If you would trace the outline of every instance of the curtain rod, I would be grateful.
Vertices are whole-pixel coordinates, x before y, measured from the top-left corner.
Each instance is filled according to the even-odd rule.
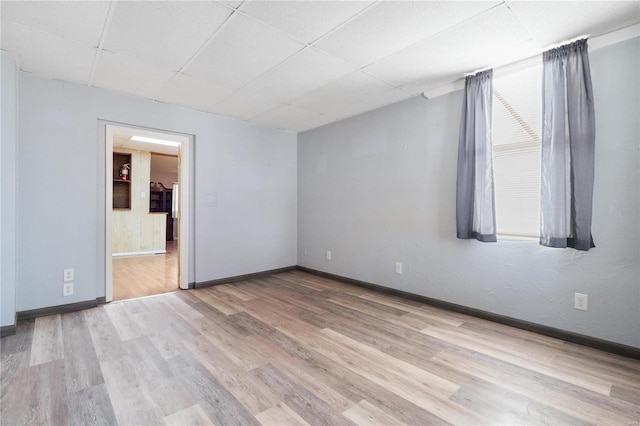
[[[589,50],[595,50],[629,39],[640,36],[640,24],[636,24],[631,26],[589,39]],[[569,41],[559,44],[555,44],[532,56],[509,63],[494,67],[494,77],[501,77],[542,63],[542,53],[547,50],[571,42]],[[465,79],[466,76],[490,68],[485,68],[475,72],[466,74],[464,76],[452,82],[426,90],[422,93],[425,98],[429,99],[459,90],[464,89]],[[574,41],[586,37],[585,35],[571,40]]]

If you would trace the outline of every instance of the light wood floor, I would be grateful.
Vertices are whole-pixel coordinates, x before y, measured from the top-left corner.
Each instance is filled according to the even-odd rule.
[[[160,254],[139,256],[113,257],[113,300],[121,300],[164,293],[178,290],[178,241],[167,241],[166,246],[167,254]]]
[[[18,322],[16,335],[2,338],[1,425],[50,424],[142,424],[295,425],[396,424],[586,424],[637,425],[640,420],[640,362],[501,325],[294,271],[232,284],[116,302],[84,311]]]

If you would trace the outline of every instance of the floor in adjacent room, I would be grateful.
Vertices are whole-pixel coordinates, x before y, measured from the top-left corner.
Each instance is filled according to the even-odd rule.
[[[294,271],[236,283],[116,302],[83,311],[19,321],[16,335],[1,338],[1,425],[44,424],[233,424],[237,425],[342,424],[595,424],[637,425],[640,420],[640,361],[604,352],[362,288]]]
[[[158,254],[134,256],[113,257],[113,300],[116,301],[169,292],[178,290],[178,241],[167,241],[166,246],[167,254]]]

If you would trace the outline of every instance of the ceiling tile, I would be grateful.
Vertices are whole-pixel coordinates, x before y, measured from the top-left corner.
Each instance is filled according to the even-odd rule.
[[[153,99],[170,80],[174,74],[157,68],[122,55],[106,52],[102,52],[97,64],[92,84],[94,86],[134,95],[149,99]]]
[[[240,88],[304,47],[304,45],[292,39],[278,31],[252,19],[236,14],[230,18],[230,22],[226,25],[191,63],[184,71],[189,74],[211,79],[219,83],[235,88]]]
[[[2,48],[16,55],[21,69],[39,76],[95,86],[291,131],[303,131],[390,104],[426,91],[459,84],[465,74],[491,66],[498,66],[537,54],[545,47],[586,34],[596,37],[640,22],[640,1],[577,1],[547,2],[523,1],[340,1],[211,1],[203,2],[153,1],[0,1]],[[111,6],[113,11],[102,52],[96,50]],[[93,81],[88,80],[97,57]]]
[[[213,106],[206,109],[209,112],[219,115],[231,117],[243,120],[248,120],[253,117],[262,114],[279,106],[279,102],[251,93],[244,89],[241,89]]]
[[[39,30],[94,47],[98,46],[108,11],[109,2],[105,1],[4,1],[0,1],[0,16],[5,20],[22,24]]]
[[[339,116],[340,119],[347,118],[388,105],[413,97],[413,95],[402,90],[394,88],[394,89],[382,93],[376,94],[364,100],[342,106],[337,106],[334,111],[334,114]]]
[[[451,29],[371,65],[365,68],[367,72],[398,85],[402,85],[417,81],[427,84],[431,82],[440,84],[458,79],[467,73],[502,62],[509,53],[518,53],[518,46],[531,47],[526,42],[532,39],[506,5],[502,5],[460,26]],[[521,54],[530,55],[529,50]]]
[[[373,3],[369,1],[269,1],[265,2],[259,1],[251,1],[243,3],[241,10],[248,14],[288,33],[299,40],[309,43],[314,41],[348,19],[352,17]]]
[[[379,3],[346,25],[338,29],[315,44],[319,48],[344,59],[359,67],[365,66],[400,50],[489,9],[499,3],[494,1],[459,1],[392,1]]]
[[[1,35],[2,49],[15,54],[19,59],[20,69],[47,78],[57,79],[80,84],[87,84],[91,71],[97,49],[60,38],[53,35],[37,31],[22,25],[2,20],[1,25]]]
[[[226,1],[218,1],[219,3],[224,5],[228,7],[233,9],[237,9],[243,2],[243,0],[238,0],[234,1],[228,0],[229,1],[224,0]]]
[[[290,102],[291,105],[319,113],[328,113],[344,106],[364,101],[377,95],[393,90],[394,87],[362,72],[358,71],[330,83],[304,95]]]
[[[163,68],[169,71],[178,71],[184,65],[231,14],[231,10],[215,2],[189,1],[180,2],[170,1],[134,1],[130,2],[118,2],[105,41],[104,48],[110,52],[122,54]]]
[[[458,80],[463,79],[466,74],[480,69],[487,66],[485,61],[478,57],[469,57],[474,60],[466,68],[462,69],[461,67],[454,72],[439,72],[436,74],[431,74],[422,78],[413,79],[408,83],[401,86],[402,89],[414,94],[420,94],[426,91],[450,84]],[[515,45],[506,47],[496,52],[493,63],[488,66],[496,67],[514,62],[540,54],[541,50],[540,45],[536,40],[531,39]]]
[[[307,48],[247,85],[247,89],[258,94],[284,103],[303,94],[353,72],[354,68],[331,56],[312,48]]]
[[[636,1],[568,1],[556,2],[514,1],[509,4],[544,47],[555,44],[584,35],[597,36],[635,24],[640,23],[640,2]]]
[[[285,105],[283,105],[252,119],[251,122],[269,127],[293,131],[303,131],[311,128],[318,127],[336,119],[332,117],[327,117],[297,108]]]
[[[157,100],[171,104],[175,104],[203,111],[208,107],[227,97],[233,93],[233,89],[219,85],[208,80],[184,74],[178,74],[168,85],[157,98]]]

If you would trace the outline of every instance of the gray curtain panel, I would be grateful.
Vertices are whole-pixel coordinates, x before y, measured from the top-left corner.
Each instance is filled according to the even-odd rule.
[[[493,70],[488,70],[466,77],[459,141],[458,155],[456,216],[457,222],[457,238],[464,239],[476,239],[483,242],[496,242],[496,231],[491,130],[492,104],[492,88]]]
[[[551,247],[572,247],[579,250],[588,250],[595,246],[591,235],[592,207],[594,176],[595,125],[593,95],[588,54],[587,40],[583,39],[548,51],[543,53],[543,121],[542,144],[541,236],[539,244]]]

